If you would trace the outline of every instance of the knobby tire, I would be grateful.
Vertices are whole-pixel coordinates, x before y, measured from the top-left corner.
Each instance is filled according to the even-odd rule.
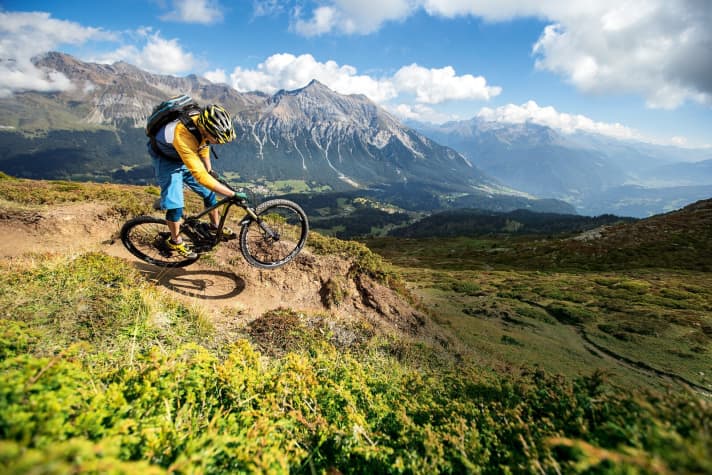
[[[288,200],[280,199],[274,199],[262,203],[255,208],[255,213],[259,219],[246,218],[240,230],[240,246],[242,254],[249,264],[259,268],[268,269],[274,269],[290,262],[301,250],[306,242],[309,228],[307,216],[300,206]]]
[[[187,266],[195,262],[199,258],[186,258],[174,252],[169,252],[162,243],[169,235],[166,220],[149,216],[139,216],[126,222],[123,226],[120,233],[122,242],[131,254],[146,262],[157,266],[174,268]]]

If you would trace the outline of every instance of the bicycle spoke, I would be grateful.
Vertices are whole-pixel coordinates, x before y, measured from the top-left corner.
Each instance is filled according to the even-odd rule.
[[[188,258],[168,249],[165,242],[170,235],[164,220],[150,217],[139,217],[126,223],[121,232],[122,240],[129,251],[136,256],[149,263],[166,267],[179,267],[187,265],[197,260]],[[183,238],[190,244],[188,237]]]
[[[258,211],[259,221],[253,220],[243,228],[241,235],[241,242],[243,253],[249,262],[260,267],[273,268],[288,262],[298,253],[304,244],[308,227],[305,216],[300,208],[294,204],[285,200],[276,200],[264,204]]]

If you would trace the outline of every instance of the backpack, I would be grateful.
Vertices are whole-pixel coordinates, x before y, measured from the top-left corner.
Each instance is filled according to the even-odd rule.
[[[175,120],[179,120],[196,139],[200,143],[202,140],[202,135],[193,121],[191,117],[200,113],[201,109],[197,102],[187,95],[179,95],[166,100],[155,106],[147,121],[145,131],[150,140],[151,147],[155,153],[166,158],[170,158],[160,151],[156,143],[155,137],[162,127]]]

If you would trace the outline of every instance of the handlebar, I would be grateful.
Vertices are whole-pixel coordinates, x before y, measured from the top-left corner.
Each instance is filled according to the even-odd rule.
[[[248,190],[244,189],[235,189],[235,187],[230,184],[225,176],[214,170],[210,170],[209,174],[218,181],[232,191],[235,192],[235,196],[233,198],[236,203],[243,204],[247,202],[251,203],[256,204],[256,200],[254,194]]]

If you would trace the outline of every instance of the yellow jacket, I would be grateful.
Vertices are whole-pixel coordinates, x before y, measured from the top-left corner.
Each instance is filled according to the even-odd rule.
[[[196,180],[202,185],[212,190],[220,183],[208,173],[212,169],[209,144],[204,138],[199,144],[194,135],[179,121],[175,127],[172,145],[183,162]],[[190,118],[196,123],[198,115]]]

